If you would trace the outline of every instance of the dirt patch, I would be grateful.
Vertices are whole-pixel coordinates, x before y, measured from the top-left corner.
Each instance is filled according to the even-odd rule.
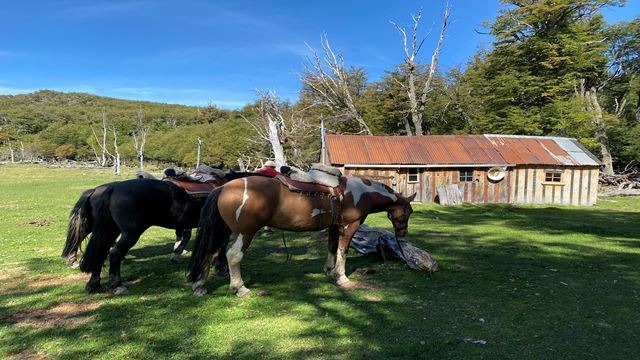
[[[47,226],[50,224],[48,220],[44,219],[38,219],[28,222],[29,225],[33,225],[38,227],[42,227]]]
[[[56,327],[76,328],[87,323],[96,316],[87,313],[100,307],[101,303],[93,302],[91,303],[61,303],[51,308],[11,314],[3,319],[12,323],[16,326],[21,327],[51,328]]]
[[[62,277],[58,276],[52,275],[39,279],[33,281],[27,284],[29,287],[36,288],[48,286],[58,286],[70,284],[80,282],[85,282],[89,280],[90,274],[80,273],[75,274]]]
[[[366,290],[379,291],[384,289],[383,284],[373,281],[352,280],[347,283],[343,285],[337,286],[342,290],[349,291],[357,289],[362,289]]]
[[[54,359],[51,357],[43,354],[37,353],[35,353],[29,350],[25,350],[19,353],[9,355],[8,359],[11,360],[47,360]]]

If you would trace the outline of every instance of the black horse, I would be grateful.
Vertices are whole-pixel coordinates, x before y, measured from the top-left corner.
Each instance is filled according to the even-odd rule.
[[[81,242],[91,233],[91,237],[80,262],[80,269],[84,272],[90,272],[92,276],[86,286],[89,293],[101,291],[100,278],[101,270],[105,260],[109,255],[109,289],[116,289],[122,286],[122,280],[120,274],[120,264],[127,252],[139,239],[143,232],[152,226],[159,226],[176,230],[176,235],[182,239],[176,248],[174,257],[181,254],[189,240],[190,230],[184,230],[197,227],[201,208],[206,198],[189,196],[184,190],[171,182],[151,179],[134,179],[125,181],[105,184],[84,192],[71,211],[66,243],[62,255],[69,262],[74,262]],[[120,292],[126,289],[120,288]]]

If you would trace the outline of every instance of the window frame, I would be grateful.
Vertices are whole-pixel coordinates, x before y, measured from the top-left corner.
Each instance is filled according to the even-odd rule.
[[[474,169],[459,169],[459,177],[458,175],[459,182],[473,182],[474,176]],[[468,174],[470,171],[470,175]],[[464,181],[463,179],[464,177]]]
[[[543,180],[547,183],[562,183],[562,172],[560,171],[553,171],[545,170],[545,180]]]
[[[419,183],[419,178],[420,172],[418,168],[408,168],[407,171],[407,183],[416,184],[414,183]],[[411,180],[412,176],[415,176],[415,180]],[[412,171],[415,171],[415,174],[412,174]]]

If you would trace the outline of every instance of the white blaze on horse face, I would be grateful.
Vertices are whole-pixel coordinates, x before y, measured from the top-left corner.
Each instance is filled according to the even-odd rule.
[[[247,179],[246,177],[241,179],[244,181],[244,191],[241,205],[236,209],[236,221],[238,221],[242,209],[245,203],[249,196],[248,195],[248,186]]]
[[[314,217],[320,215],[324,213],[326,213],[327,212],[321,209],[316,208],[311,211],[311,217]]]
[[[383,184],[375,181],[371,181],[372,185],[367,185],[358,177],[348,176],[345,191],[345,195],[349,193],[353,193],[354,205],[357,206],[360,199],[363,194],[368,193],[377,193],[381,195],[389,198],[393,200],[394,202],[397,201],[397,196],[386,189]]]

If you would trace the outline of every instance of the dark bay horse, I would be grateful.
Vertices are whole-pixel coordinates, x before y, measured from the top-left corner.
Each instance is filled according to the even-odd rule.
[[[344,197],[337,208],[328,196],[309,196],[302,193],[292,192],[276,178],[249,177],[231,181],[213,191],[208,197],[201,214],[200,226],[196,238],[196,242],[189,266],[188,280],[193,282],[194,295],[206,295],[204,287],[211,262],[225,251],[227,244],[231,242],[231,248],[226,252],[230,274],[230,287],[239,296],[249,295],[250,291],[244,286],[240,271],[240,263],[254,236],[261,227],[268,226],[293,231],[311,231],[329,228],[328,256],[324,268],[326,273],[335,278],[338,285],[344,285],[350,281],[345,274],[346,253],[353,235],[369,214],[386,211],[398,237],[407,234],[408,221],[412,211],[410,203],[416,196],[404,197],[382,183],[356,177],[343,177]]]
[[[105,260],[109,255],[109,288],[115,289],[123,285],[120,273],[121,262],[128,251],[139,239],[143,232],[152,226],[159,226],[180,231],[196,227],[199,219],[200,210],[206,198],[189,196],[184,190],[171,182],[151,179],[133,179],[120,182],[108,183],[86,191],[81,196],[71,212],[66,244],[61,255],[71,261],[75,256],[82,240],[90,234],[92,234],[80,262],[80,269],[84,272],[90,272],[92,276],[86,286],[89,293],[101,291],[100,278],[101,270]],[[180,255],[189,238],[185,237],[175,253]]]

